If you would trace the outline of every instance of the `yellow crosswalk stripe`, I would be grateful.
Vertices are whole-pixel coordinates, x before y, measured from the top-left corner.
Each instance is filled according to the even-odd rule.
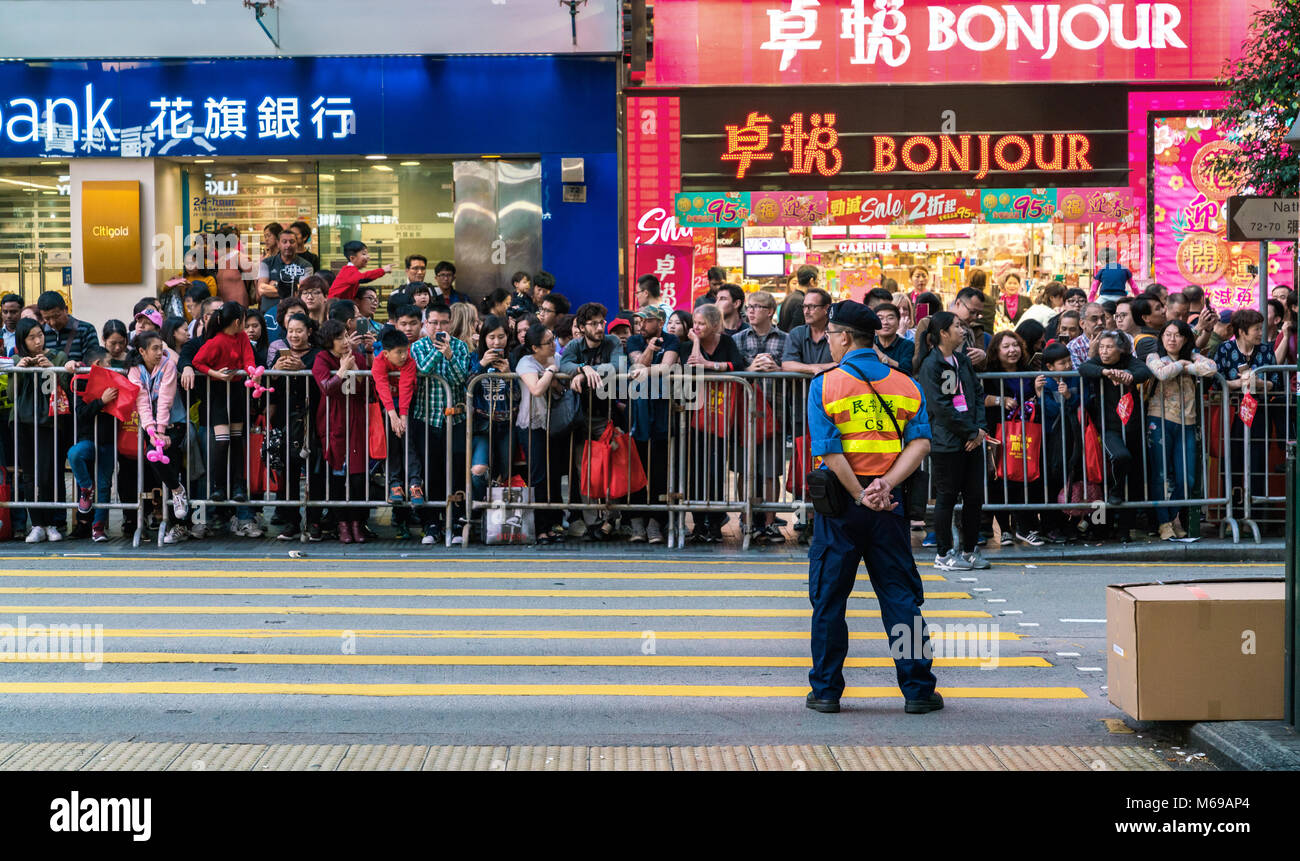
[[[109,587],[33,586],[29,587],[0,587],[0,595],[216,595],[303,596],[445,597],[564,598],[791,598],[808,600],[807,590],[736,590],[585,589],[439,588],[435,589],[383,588],[226,587]],[[969,592],[927,592],[926,599],[970,599]],[[870,591],[852,592],[850,598],[875,599],[877,594]]]
[[[211,569],[140,569],[111,571],[67,569],[56,571],[21,569],[0,569],[0,577],[53,578],[211,579],[287,579],[353,580],[358,579],[430,580],[484,579],[501,580],[649,580],[721,582],[807,581],[806,565],[804,571],[785,574],[774,574],[661,571],[640,573],[623,571],[512,571],[507,569],[447,571],[430,570],[417,572],[389,570],[334,572],[304,570],[300,568],[281,571],[226,571]],[[922,574],[924,582],[947,582],[947,578],[941,575]]]
[[[552,630],[499,630],[339,629],[205,628],[191,629],[123,628],[102,630],[103,638],[234,638],[247,639],[302,638],[307,639],[320,638],[337,639],[346,636],[369,639],[448,639],[625,640],[642,640],[646,631]],[[652,635],[658,640],[791,640],[808,641],[808,631],[671,631],[655,630]],[[1018,641],[1023,638],[1018,633],[1004,631],[975,633],[931,631],[931,639],[946,639]],[[850,631],[850,640],[886,640],[886,633],[877,631]]]
[[[808,690],[807,686],[678,685],[591,684],[587,685],[539,684],[333,683],[237,683],[163,681],[159,682],[0,682],[0,694],[52,694],[185,695],[206,694],[229,695],[341,695],[364,696],[545,696],[767,698],[803,699]],[[1087,694],[1079,687],[952,687],[938,690],[947,699],[1087,699]],[[844,699],[901,699],[897,686],[848,687],[842,695]]]
[[[40,615],[333,615],[495,617],[724,617],[747,618],[807,618],[812,614],[810,609],[706,608],[470,608],[304,606],[299,607],[234,605],[222,606],[41,605],[0,605],[0,613]],[[928,618],[992,618],[990,614],[982,611],[928,610],[923,614]],[[881,611],[849,610],[847,616],[853,618],[879,618]]]
[[[554,666],[577,667],[751,667],[806,668],[812,665],[808,657],[610,655],[569,656],[547,655],[424,655],[256,654],[147,652],[110,652],[102,655],[102,664],[198,664],[385,666]],[[987,659],[976,657],[934,657],[934,667],[1047,668],[1053,666],[1040,656]],[[0,663],[87,663],[86,658],[43,654],[32,658],[19,655],[2,654]],[[893,668],[893,659],[886,657],[849,657],[844,666],[851,668]]]

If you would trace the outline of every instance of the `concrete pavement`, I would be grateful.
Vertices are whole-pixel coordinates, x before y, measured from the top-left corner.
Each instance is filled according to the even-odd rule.
[[[1278,565],[1185,568],[1174,563],[1121,572],[1111,563],[1003,563],[969,576],[924,568],[928,621],[955,628],[936,670],[948,708],[928,716],[904,716],[869,580],[863,575],[851,605],[851,648],[844,713],[826,716],[803,709],[807,666],[806,562],[758,554],[611,554],[598,544],[554,554],[516,548],[507,556],[417,547],[407,556],[353,552],[342,561],[311,552],[301,559],[198,556],[198,542],[171,553],[0,557],[0,622],[31,633],[51,624],[102,625],[103,665],[90,670],[80,654],[56,662],[41,658],[0,663],[0,702],[7,718],[3,742],[100,744],[83,766],[114,742],[169,744],[387,746],[424,749],[420,765],[481,760],[470,748],[518,748],[517,762],[532,762],[545,746],[569,749],[563,760],[574,767],[601,768],[600,754],[622,762],[683,762],[684,750],[701,763],[794,762],[793,747],[814,749],[816,762],[838,769],[901,758],[904,767],[1074,765],[1082,750],[1119,747],[1131,765],[1204,768],[1204,758],[1174,735],[1129,732],[1105,698],[1104,585],[1121,578],[1278,574]],[[170,768],[185,748],[171,747],[126,758]],[[0,767],[40,767],[40,754],[13,748]],[[393,761],[386,747],[356,753],[363,762]],[[265,748],[246,765],[280,761]]]

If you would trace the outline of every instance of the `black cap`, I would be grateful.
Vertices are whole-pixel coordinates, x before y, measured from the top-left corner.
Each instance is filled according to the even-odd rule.
[[[869,334],[881,329],[882,325],[875,312],[866,306],[855,301],[846,300],[831,304],[829,311],[829,322]]]

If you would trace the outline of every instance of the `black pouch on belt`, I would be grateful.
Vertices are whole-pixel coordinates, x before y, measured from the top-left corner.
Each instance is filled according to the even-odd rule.
[[[852,503],[848,492],[830,469],[818,469],[807,473],[805,480],[806,492],[815,512],[824,516],[841,517]]]

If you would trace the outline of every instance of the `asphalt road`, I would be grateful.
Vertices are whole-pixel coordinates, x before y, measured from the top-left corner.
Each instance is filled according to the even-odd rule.
[[[1141,580],[1281,574],[1281,565],[1005,564],[967,575],[923,569],[931,624],[981,626],[984,639],[963,641],[970,659],[936,669],[948,708],[926,716],[905,716],[865,571],[852,604],[849,686],[840,715],[822,715],[803,708],[808,663],[806,562],[701,554],[649,557],[593,552],[540,555],[521,550],[517,557],[437,553],[404,558],[219,559],[175,553],[160,568],[158,556],[126,558],[0,557],[0,627],[0,672],[3,741],[95,739],[248,742],[392,742],[430,744],[1143,744],[1138,736],[1113,734],[1119,713],[1106,699],[1104,586]],[[94,669],[76,660],[12,659],[25,619],[29,649],[44,624],[103,625],[104,664]]]

